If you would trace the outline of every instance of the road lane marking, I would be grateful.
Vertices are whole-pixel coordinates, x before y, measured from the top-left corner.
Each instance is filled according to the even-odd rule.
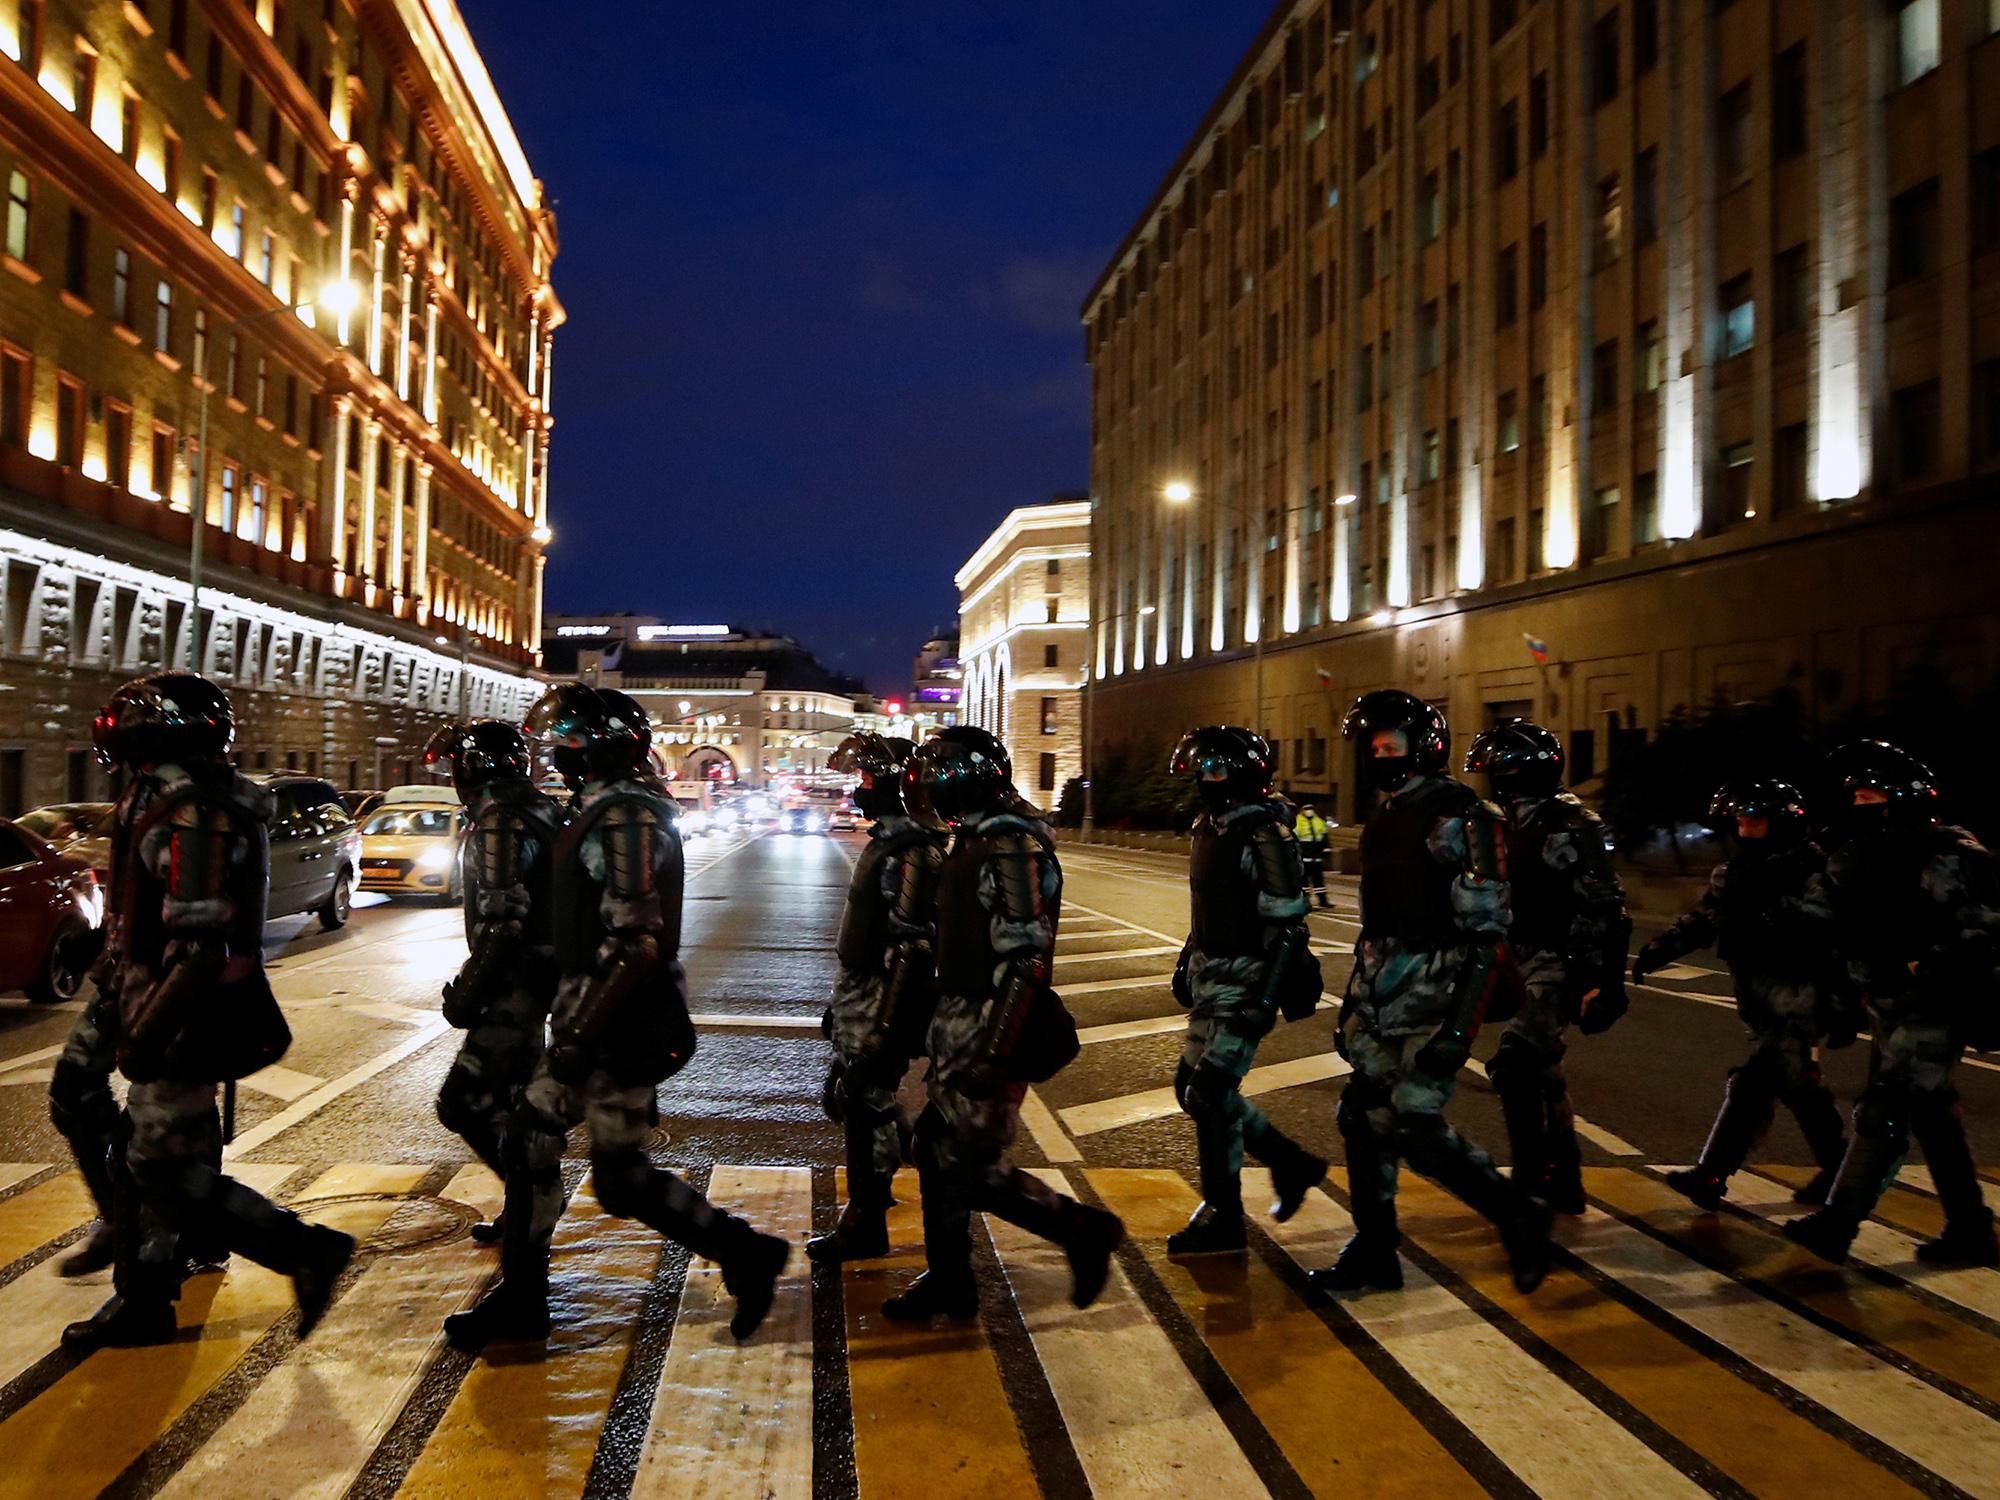
[[[1057,955],[1056,961],[1059,966],[1071,966],[1080,964],[1127,960],[1179,954],[1182,950],[1179,944],[1169,946],[1151,946],[1085,954]]]
[[[1356,1298],[1342,1305],[1391,1357],[1447,1408],[1538,1496],[1556,1500],[1591,1500],[1611,1494],[1629,1497],[1696,1497],[1707,1492],[1421,1269],[1406,1264],[1404,1291],[1396,1296]],[[1302,1270],[1328,1265],[1355,1229],[1350,1215],[1317,1189],[1288,1223],[1267,1225],[1266,1231]],[[1273,1193],[1268,1170],[1248,1167],[1243,1173],[1245,1198],[1266,1201]]]
[[[817,1034],[823,1029],[820,1015],[765,1015],[734,1013],[696,1013],[689,1018],[698,1029],[788,1029],[807,1030]]]
[[[9,1069],[0,1075],[0,1087],[46,1085],[52,1081],[54,1076],[54,1064],[45,1066]]]
[[[1093,1494],[1125,1497],[1252,1496],[1268,1493],[1246,1456],[1115,1260],[1103,1294],[1089,1309],[1078,1310],[1069,1303],[1069,1269],[1060,1248],[989,1215],[989,1229],[1029,1337]],[[1046,1170],[1035,1174],[1060,1192],[1069,1188],[1060,1173]]]
[[[198,1500],[241,1491],[240,1479],[254,1469],[254,1489],[262,1495],[331,1500],[345,1494],[389,1428],[442,1343],[442,1321],[497,1269],[495,1254],[465,1238],[410,1254],[377,1256],[330,1309],[314,1334],[264,1377],[239,1407],[158,1492],[160,1500]],[[500,1207],[501,1186],[488,1169],[477,1164],[461,1169],[441,1195],[490,1215]]]
[[[58,1058],[64,1050],[66,1043],[59,1043],[28,1052],[0,1061],[0,1074],[22,1067]]]
[[[1076,911],[1117,924],[1131,931],[1155,938],[1172,946],[1171,950],[1177,954],[1183,945],[1185,936],[1177,937],[1171,934],[1130,922],[1098,909],[1083,905],[1065,898],[1064,907],[1066,911]]]
[[[1050,1163],[1073,1163],[1082,1161],[1081,1154],[1045,1102],[1031,1087],[1024,1096],[1020,1108],[1020,1118],[1037,1146]]]
[[[88,1316],[112,1294],[110,1270],[79,1278],[64,1278],[59,1271],[62,1255],[52,1255],[0,1289],[0,1386],[6,1385],[57,1348],[63,1327]],[[243,1184],[266,1195],[276,1192],[300,1167],[290,1164],[254,1164],[235,1167],[230,1175]],[[85,1198],[82,1214],[61,1232],[67,1232],[92,1218],[95,1211]]]
[[[1107,1207],[1121,1216],[1151,1270],[1190,1320],[1193,1330],[1312,1495],[1367,1495],[1370,1500],[1473,1500],[1487,1493],[1395,1392],[1383,1385],[1357,1348],[1365,1336],[1345,1336],[1328,1325],[1257,1256],[1206,1256],[1176,1262],[1164,1256],[1162,1240],[1189,1218],[1198,1196],[1177,1174],[1166,1170],[1094,1169],[1085,1174]]]
[[[52,1500],[96,1496],[246,1355],[295,1304],[289,1280],[235,1256],[222,1276],[200,1276],[184,1286],[175,1309],[182,1337],[166,1351],[156,1348],[99,1350],[0,1424],[0,1447],[10,1461],[0,1468],[0,1496]],[[406,1193],[426,1175],[423,1167],[374,1168],[347,1166],[324,1173],[307,1197]],[[333,1203],[312,1217],[361,1237],[371,1234],[403,1206],[400,1197],[371,1196],[364,1200]],[[266,1377],[251,1401],[256,1403],[296,1361],[289,1361]],[[206,1495],[234,1493],[234,1486],[209,1479]],[[265,1494],[297,1494],[278,1485],[260,1486]],[[167,1488],[172,1493],[189,1473],[184,1467]],[[198,1467],[214,1443],[197,1452],[190,1467]],[[378,1326],[367,1334],[372,1342],[385,1336]],[[265,1453],[262,1459],[274,1463],[280,1455]]]
[[[811,1269],[799,1247],[811,1223],[811,1176],[807,1168],[717,1165],[711,1173],[708,1194],[718,1205],[736,1210],[757,1227],[793,1243],[793,1255],[764,1325],[750,1340],[739,1345],[727,1328],[735,1303],[722,1286],[720,1269],[706,1260],[691,1260],[632,1489],[633,1500],[736,1500],[747,1495],[769,1500],[808,1500],[812,1492],[812,1390]]]
[[[1496,1232],[1461,1203],[1416,1174],[1403,1173],[1398,1205],[1405,1235],[1468,1287],[1517,1321],[1527,1332],[1631,1406],[1636,1414],[1681,1441],[1752,1495],[1805,1494],[1820,1500],[1915,1500],[1918,1492],[1815,1419],[1816,1412],[1787,1388],[1775,1390],[1747,1378],[1748,1362],[1734,1370],[1617,1297],[1608,1296],[1582,1274],[1558,1260],[1542,1288],[1527,1297],[1514,1290],[1506,1255]],[[1336,1167],[1331,1177],[1344,1183],[1344,1171]]]
[[[255,1150],[370,1079],[429,1044],[449,1029],[441,1014],[429,1014],[424,1024],[399,1043],[317,1088],[259,1124],[239,1133],[225,1151],[225,1160],[233,1160]]]
[[[1163,972],[1139,977],[1087,982],[1079,984],[1061,984],[1058,988],[1063,995],[1069,996],[1154,987],[1165,989],[1169,986],[1170,974]]]
[[[1594,1209],[1563,1227],[1562,1240],[1569,1252],[1618,1285],[1914,1462],[1974,1495],[2000,1496],[2000,1424],[1952,1396],[1645,1233]],[[1593,1188],[1622,1169],[1586,1169],[1586,1183]]]
[[[1086,1045],[1097,1043],[1118,1041],[1162,1034],[1184,1032],[1189,1021],[1185,1013],[1174,1014],[1101,1025],[1080,1029],[1078,1033],[1079,1042]]]
[[[555,1231],[551,1260],[551,1309],[554,1326],[545,1354],[496,1346],[496,1356],[474,1362],[397,1492],[398,1498],[473,1496],[581,1496],[620,1375],[639,1327],[634,1314],[661,1259],[664,1242],[651,1228],[604,1214],[587,1187],[573,1197]]]
[[[1071,1135],[1083,1137],[1179,1113],[1181,1108],[1170,1086],[1073,1106],[1056,1111]],[[1252,1096],[1341,1077],[1351,1071],[1348,1063],[1332,1052],[1252,1068],[1242,1081],[1242,1093]]]
[[[291,1103],[324,1084],[325,1080],[317,1076],[290,1069],[274,1063],[243,1078],[240,1085],[244,1088]]]
[[[48,1169],[51,1164],[13,1163],[0,1163],[0,1192],[4,1192],[15,1185]]]
[[[842,1269],[855,1471],[859,1493],[871,1500],[940,1500],[941,1495],[1006,1496],[1038,1494],[1039,1489],[1008,1401],[989,1340],[979,1322],[927,1326],[896,1323],[880,1315],[884,1298],[903,1289],[921,1267],[921,1187],[902,1173],[896,1184],[897,1203],[889,1212],[892,1254],[880,1260],[847,1263]],[[842,1172],[835,1191],[845,1202],[846,1188]]]

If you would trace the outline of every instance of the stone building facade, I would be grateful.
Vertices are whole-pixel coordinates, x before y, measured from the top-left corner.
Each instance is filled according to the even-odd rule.
[[[239,704],[245,765],[297,766],[366,785],[402,775],[441,715],[463,709],[513,714],[529,700],[547,541],[550,336],[563,317],[548,280],[557,247],[554,220],[452,0],[35,0],[0,11],[0,184],[6,191],[0,258],[0,552],[6,555],[0,665],[0,813],[95,787],[79,750],[103,693],[134,673],[191,663],[225,683]],[[190,612],[191,515],[204,518],[200,607]]]
[[[954,576],[960,595],[961,722],[989,729],[1008,747],[1019,792],[1038,807],[1053,808],[1066,781],[1082,772],[1082,689],[1087,673],[1091,591],[1091,506],[1087,500],[1067,500],[1013,510]]]
[[[1253,721],[1281,744],[1283,782],[1354,811],[1352,764],[1336,742],[1343,708],[1361,690],[1400,684],[1444,704],[1465,733],[1499,713],[1536,713],[1564,735],[1579,784],[1677,708],[1793,688],[1820,723],[1874,700],[1919,666],[1976,693],[1993,684],[2000,648],[1991,566],[2000,545],[2000,121],[2000,13],[1980,0],[1427,0],[1289,0],[1276,8],[1082,308],[1094,391],[1093,745],[1156,754],[1186,723]]]

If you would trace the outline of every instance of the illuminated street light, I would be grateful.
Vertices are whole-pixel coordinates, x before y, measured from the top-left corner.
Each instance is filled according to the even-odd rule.
[[[1174,480],[1166,484],[1162,490],[1162,495],[1169,503],[1184,504],[1192,500],[1194,493],[1192,486],[1184,480]]]

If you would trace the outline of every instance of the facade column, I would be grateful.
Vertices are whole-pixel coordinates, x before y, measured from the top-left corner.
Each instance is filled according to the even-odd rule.
[[[538,396],[537,382],[540,371],[542,338],[539,311],[531,313],[528,337],[527,390],[530,397]]]
[[[410,397],[411,357],[411,341],[408,336],[410,303],[414,285],[415,255],[406,248],[401,255],[401,273],[398,311],[396,387],[399,398],[407,403]]]
[[[428,544],[431,526],[430,512],[432,469],[428,463],[419,462],[415,467],[413,524],[414,530],[411,590],[416,600],[416,614],[419,622],[428,622],[431,613],[428,568]]]
[[[540,528],[545,530],[549,528],[549,474],[552,436],[544,431],[541,461],[537,479],[539,492],[536,510]]]
[[[340,592],[350,565],[347,549],[348,470],[349,422],[352,404],[347,396],[334,396],[330,402],[332,438],[325,447],[323,486],[326,497],[325,516],[328,529],[325,552],[332,562],[336,593]]]
[[[434,284],[427,282],[426,295],[426,325],[422,409],[425,419],[434,426],[438,423],[438,401],[437,376],[439,363],[438,346],[439,301]]]
[[[1713,259],[1710,227],[1714,182],[1711,124],[1712,64],[1710,53],[1711,17],[1707,6],[1692,4],[1667,9],[1672,23],[1661,55],[1668,82],[1667,128],[1662,136],[1666,155],[1661,194],[1665,223],[1667,375],[1662,388],[1662,460],[1659,500],[1659,532],[1664,539],[1685,539],[1701,530],[1705,507],[1705,456],[1708,450],[1706,393],[1712,336],[1708,329]]]
[[[390,448],[391,460],[389,566],[388,586],[390,590],[392,610],[400,612],[401,601],[406,590],[406,572],[404,560],[405,536],[405,520],[404,509],[407,496],[406,452],[401,442],[392,442]]]
[[[360,489],[358,499],[359,536],[353,571],[366,582],[377,583],[375,560],[377,515],[377,458],[381,424],[372,417],[362,422],[360,462]]]
[[[531,520],[539,513],[534,485],[536,477],[535,419],[532,414],[523,424],[521,474],[520,484],[521,492],[520,506]]]
[[[366,361],[369,369],[378,376],[382,375],[383,351],[383,307],[387,251],[388,225],[378,217],[372,219],[372,272],[369,317],[366,346]]]
[[[351,280],[355,213],[355,185],[351,180],[343,185],[340,213],[337,280],[343,283]],[[351,340],[352,310],[348,300],[343,302],[336,329],[338,342],[345,347]]]
[[[1869,262],[1878,213],[1871,175],[1873,122],[1881,81],[1871,63],[1870,18],[1835,7],[1823,9],[1811,52],[1819,64],[1813,90],[1818,103],[1818,276],[1809,336],[1813,339],[1812,497],[1822,504],[1855,498],[1871,483],[1874,457],[1870,406],[1871,384],[1866,354],[1867,324],[1875,283]]]
[[[533,559],[533,573],[531,591],[529,628],[524,644],[531,651],[535,652],[538,662],[542,627],[545,556],[537,549]]]

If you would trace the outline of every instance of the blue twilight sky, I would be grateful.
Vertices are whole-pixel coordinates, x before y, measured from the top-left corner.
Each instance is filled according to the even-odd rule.
[[[1088,379],[1076,313],[1082,297],[1259,29],[1271,0],[842,0],[754,5],[667,0],[459,0],[529,156],[556,206],[562,246],[554,278],[570,320],[557,339],[548,606],[555,611],[626,609],[688,621],[733,620],[781,628],[883,691],[901,691],[925,632],[956,612],[951,575],[1008,508],[1088,485]]]

